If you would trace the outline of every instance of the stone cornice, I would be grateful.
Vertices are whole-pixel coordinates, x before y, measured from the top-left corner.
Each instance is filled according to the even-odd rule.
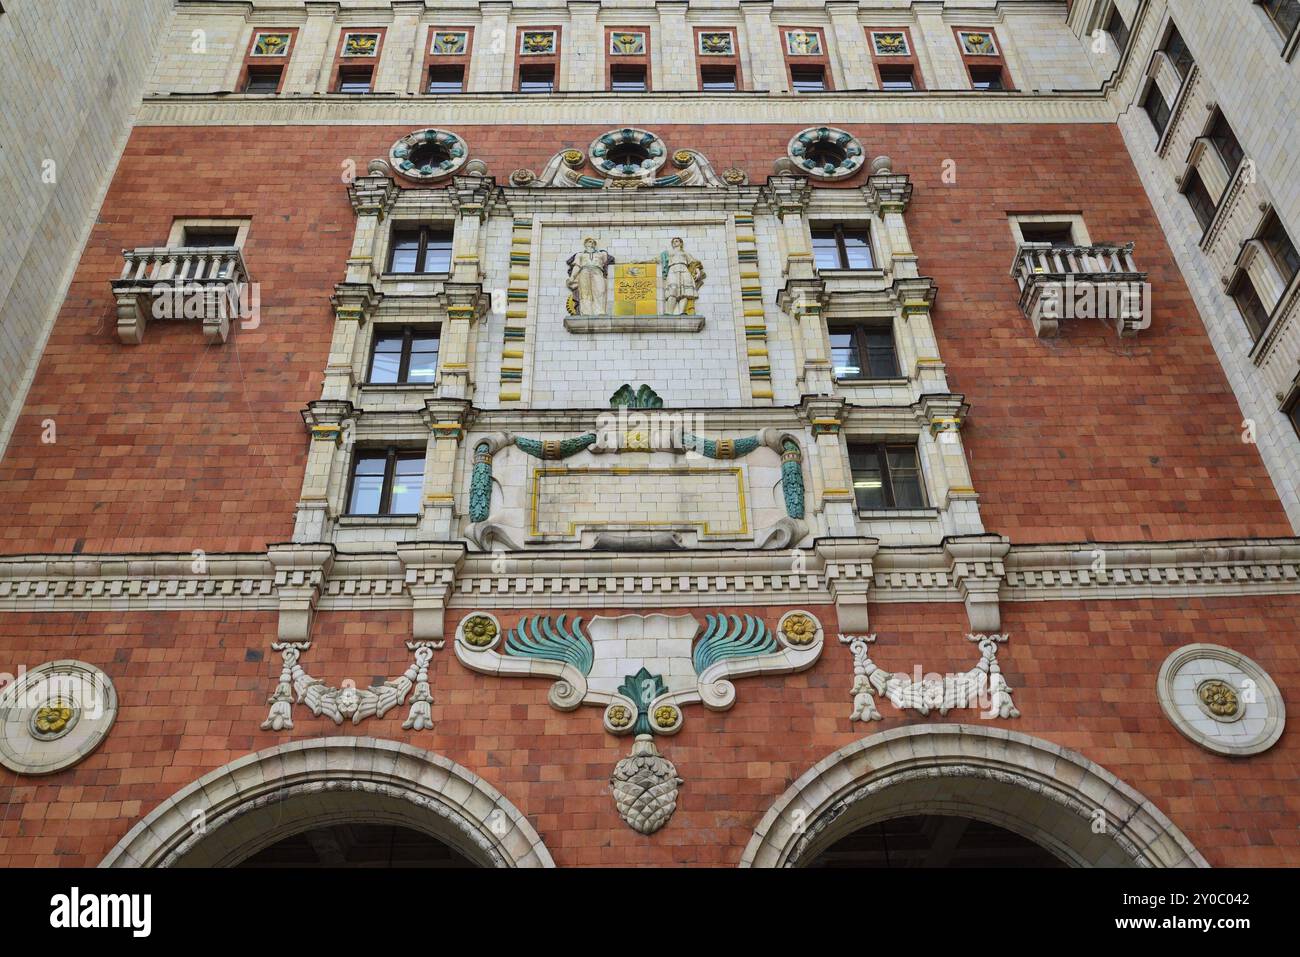
[[[727,551],[622,554],[564,551],[467,554],[460,543],[424,543],[401,546],[402,553],[333,554],[328,546],[279,546],[274,566],[266,554],[42,555],[0,557],[0,612],[111,610],[115,611],[220,610],[276,611],[287,589],[317,588],[317,610],[386,608],[411,609],[417,597],[452,607],[655,607],[706,604],[763,605],[829,603],[853,592],[872,602],[967,601],[974,581],[984,589],[1000,579],[997,595],[1002,602],[1300,594],[1300,538],[1149,543],[1081,543],[1009,546],[1004,556],[995,535],[974,539],[954,539],[937,547],[887,547],[871,539],[821,539],[807,552]]]

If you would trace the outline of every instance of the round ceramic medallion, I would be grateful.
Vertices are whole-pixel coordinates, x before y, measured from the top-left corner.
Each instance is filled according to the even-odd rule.
[[[828,127],[820,127],[803,130],[791,139],[788,146],[788,154],[800,171],[821,179],[840,179],[848,177],[859,171],[864,164],[865,156],[861,142],[844,130]]]
[[[479,611],[466,616],[457,624],[456,640],[475,651],[491,651],[500,642],[502,635],[498,619],[492,614]]]
[[[60,660],[47,663],[25,672],[0,692],[0,764],[20,774],[36,775],[53,773],[75,764],[91,753],[104,739],[115,719],[118,705],[115,689],[107,675],[95,666],[77,660]]]
[[[809,612],[802,610],[792,610],[784,614],[778,622],[776,637],[782,645],[795,650],[803,650],[811,647],[823,640],[822,628],[818,619]]]
[[[1219,754],[1238,756],[1257,754],[1271,747],[1281,735],[1285,719],[1284,707],[1278,687],[1260,666],[1245,656],[1222,646],[1198,643],[1185,646],[1172,653],[1161,667],[1157,683],[1157,694],[1165,714],[1181,733],[1200,746]]]
[[[390,163],[397,172],[410,179],[418,181],[432,181],[450,176],[463,166],[468,156],[468,147],[461,137],[448,131],[429,128],[414,131],[399,139],[390,150]]]
[[[649,131],[633,128],[623,128],[605,133],[592,142],[589,153],[593,166],[606,176],[616,178],[640,177],[658,171],[664,164],[668,154],[665,146],[661,139]]]

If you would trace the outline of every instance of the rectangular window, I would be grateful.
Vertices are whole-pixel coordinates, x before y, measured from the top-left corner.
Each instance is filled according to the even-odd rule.
[[[1275,211],[1271,212],[1262,225],[1258,237],[1269,254],[1282,279],[1284,287],[1289,285],[1300,268],[1300,256]]]
[[[1018,226],[1024,243],[1047,243],[1054,247],[1069,247],[1075,245],[1072,226],[1068,223],[1048,223],[1020,222]]]
[[[736,75],[736,70],[734,66],[713,66],[701,68],[701,89],[705,91],[736,91],[738,87]]]
[[[424,453],[403,451],[390,447],[386,449],[359,449],[354,463],[349,499],[348,515],[398,515],[419,514],[424,467]]]
[[[826,90],[825,69],[822,65],[792,65],[790,69],[793,88],[799,92],[817,92]]]
[[[521,93],[554,93],[554,67],[549,65],[541,66],[524,66],[520,68],[520,74],[519,89]]]
[[[1119,11],[1117,7],[1113,7],[1105,28],[1106,32],[1111,36],[1118,50],[1122,52],[1126,47],[1130,33],[1128,25]]]
[[[1162,137],[1170,117],[1170,109],[1163,96],[1157,84],[1153,81],[1142,104],[1143,108],[1149,117],[1158,137]]]
[[[370,93],[373,73],[373,66],[352,66],[340,68],[336,92],[346,94],[365,94]]]
[[[611,67],[610,72],[610,89],[614,92],[645,92],[647,88],[647,77],[645,65],[620,65]]]
[[[1186,80],[1194,63],[1193,57],[1176,27],[1173,27],[1163,49],[1172,62],[1175,68],[1184,81]]]
[[[1189,173],[1182,191],[1189,203],[1202,229],[1207,229],[1216,214],[1216,204],[1196,169],[1192,169]]]
[[[278,92],[283,69],[279,64],[274,66],[265,66],[249,67],[244,87],[242,92],[257,94],[273,94]]]
[[[836,224],[831,226],[814,227],[811,232],[815,265],[820,269],[874,269],[874,263],[869,228]]]
[[[832,361],[835,377],[843,380],[894,378],[900,376],[892,328],[885,326],[862,325],[831,326],[830,335],[832,350]]]
[[[205,248],[228,248],[237,246],[238,228],[224,229],[208,227],[184,227],[182,245],[186,247]],[[200,275],[201,264],[187,259],[183,263],[179,278],[186,279],[192,274]],[[230,273],[233,264],[227,263],[220,266],[216,275],[225,276]]]
[[[430,66],[427,92],[431,94],[459,94],[464,92],[464,66]]]
[[[857,507],[859,511],[896,508],[925,508],[925,498],[916,446],[883,443],[875,444],[850,444],[849,448],[850,464]]]
[[[1268,324],[1269,319],[1268,312],[1258,295],[1255,288],[1248,275],[1243,272],[1238,275],[1228,289],[1228,294],[1235,302],[1253,340],[1257,341]]]
[[[1289,420],[1298,437],[1300,437],[1300,390],[1293,392],[1292,396],[1282,410]]]
[[[1005,89],[1001,67],[981,66],[969,66],[972,89],[986,91],[1000,91]]]
[[[1225,167],[1231,178],[1244,158],[1244,153],[1233,131],[1221,111],[1216,110],[1215,117],[1208,135],[1210,140],[1214,144]]]
[[[879,67],[881,89],[888,91],[911,91],[916,89],[914,77],[914,69],[911,65],[883,66]]]
[[[1297,26],[1300,22],[1300,0],[1255,0],[1263,9],[1284,40],[1288,40],[1295,31]]]
[[[451,230],[426,226],[395,228],[392,234],[389,269],[389,273],[409,273],[422,274],[450,272],[453,234]]]
[[[368,383],[375,384],[433,384],[436,373],[440,338],[438,329],[425,327],[379,328],[375,334]]]

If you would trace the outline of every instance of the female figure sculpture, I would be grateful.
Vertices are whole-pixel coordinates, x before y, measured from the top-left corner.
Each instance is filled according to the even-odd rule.
[[[565,262],[569,270],[566,286],[572,292],[578,315],[604,315],[608,312],[606,304],[608,266],[614,262],[614,257],[605,250],[598,248],[596,239],[588,236],[584,241],[582,251],[573,255]]]

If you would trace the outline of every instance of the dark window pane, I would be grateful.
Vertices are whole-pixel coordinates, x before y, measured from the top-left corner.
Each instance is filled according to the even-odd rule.
[[[846,259],[846,268],[855,269],[868,269],[874,266],[868,230],[862,229],[844,229],[843,236]]]
[[[892,331],[881,329],[869,329],[864,331],[863,336],[866,342],[868,371],[871,378],[891,378],[899,375],[896,353]]]
[[[850,463],[857,509],[864,510],[885,507],[884,477],[880,467],[879,447],[875,446],[850,446]]]
[[[813,65],[791,66],[792,84],[795,90],[801,92],[811,92],[824,91],[826,87],[824,71],[824,67]]]
[[[1216,205],[1203,182],[1197,171],[1193,169],[1189,174],[1183,191],[1202,229],[1207,229],[1216,212]]]
[[[1033,223],[1021,222],[1019,226],[1022,238],[1025,243],[1048,243],[1055,247],[1068,247],[1074,245],[1072,227],[1067,223]]]
[[[972,88],[977,90],[992,91],[1004,90],[1001,68],[996,67],[981,67],[971,66],[970,71]]]
[[[554,68],[550,66],[520,67],[520,91],[524,93],[549,93],[554,91]]]
[[[379,514],[384,475],[387,458],[386,453],[366,453],[358,457],[348,511],[353,514]]]
[[[1228,291],[1234,300],[1253,339],[1258,340],[1269,321],[1268,313],[1248,276],[1243,274],[1236,279]]]
[[[1231,128],[1222,113],[1218,111],[1209,135],[1230,175],[1234,173],[1244,158],[1244,152]]]
[[[1261,230],[1260,238],[1282,276],[1284,283],[1288,284],[1300,268],[1300,256],[1276,213],[1271,213]]]
[[[243,92],[265,94],[277,92],[282,70],[281,66],[269,67],[250,68]]]
[[[1129,27],[1117,8],[1113,8],[1105,30],[1110,34],[1118,49],[1122,51],[1127,44],[1129,36]]]
[[[420,502],[422,491],[422,479],[424,467],[424,457],[403,456],[397,458],[388,514],[414,514],[420,512]]]
[[[1194,61],[1180,34],[1175,27],[1171,32],[1164,48],[1165,53],[1170,59],[1182,78],[1186,80]]]
[[[701,74],[702,90],[707,91],[735,91],[737,87],[736,72],[735,67],[710,67],[702,68]]]
[[[340,76],[338,86],[338,92],[348,94],[362,94],[369,93],[371,88],[371,78],[372,72],[370,68],[348,68],[340,71]]]
[[[446,67],[431,67],[427,92],[431,94],[456,94],[464,92],[464,68],[460,66],[450,66]]]
[[[611,68],[610,76],[611,90],[617,92],[644,92],[647,88],[646,71],[644,66],[620,66]]]
[[[1281,35],[1285,39],[1289,38],[1300,22],[1300,0],[1264,0],[1261,5]]]
[[[1285,411],[1297,435],[1300,436],[1300,402],[1293,399]]]
[[[882,66],[880,70],[881,88],[888,91],[910,91],[915,89],[912,66],[898,66],[886,67]]]
[[[383,334],[376,337],[369,379],[373,383],[396,383],[400,381],[400,369],[403,345],[403,335],[398,334]]]
[[[833,371],[836,378],[858,378],[862,376],[862,365],[858,348],[856,331],[851,329],[832,329],[830,333]]]
[[[1143,102],[1143,107],[1149,117],[1154,128],[1159,136],[1163,134],[1170,115],[1170,110],[1158,86],[1153,81]]]
[[[432,383],[435,377],[437,366],[439,342],[437,337],[416,337],[413,341],[407,378],[409,382],[420,383]]]
[[[920,508],[925,504],[920,481],[920,472],[915,448],[905,447],[890,447],[887,452],[888,469],[894,507],[903,508]]]
[[[183,245],[190,247],[234,247],[237,239],[237,230],[191,229],[187,227],[184,231]]]
[[[412,273],[416,271],[420,239],[420,234],[418,230],[402,230],[393,232],[392,254],[390,271],[396,273]]]

